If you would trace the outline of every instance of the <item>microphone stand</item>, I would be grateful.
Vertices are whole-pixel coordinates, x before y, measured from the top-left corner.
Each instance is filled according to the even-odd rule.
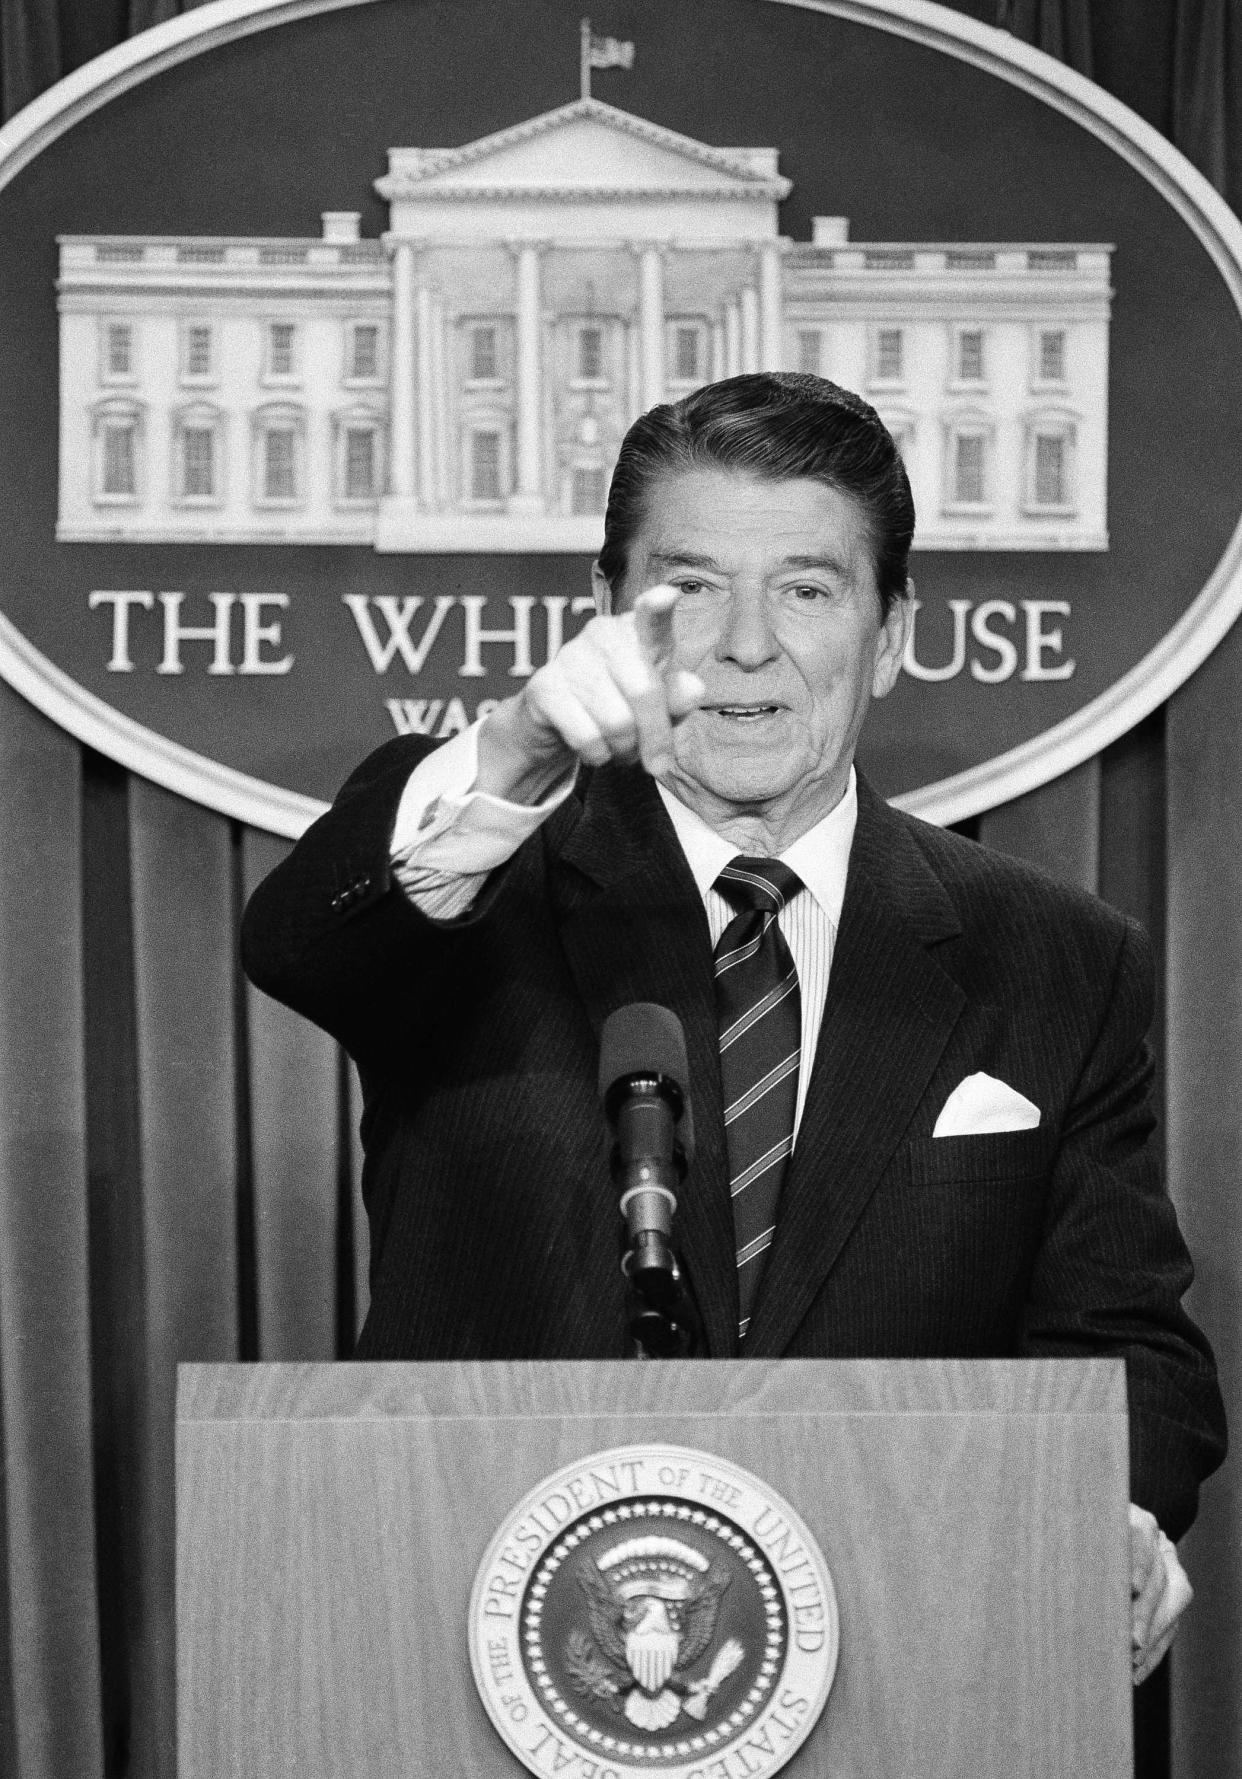
[[[671,1241],[676,1192],[686,1168],[686,1155],[673,1136],[675,1120],[681,1115],[682,1096],[677,1086],[659,1078],[629,1078],[615,1107],[618,1140],[612,1155],[612,1172],[622,1191],[619,1207],[629,1235],[621,1266],[627,1281],[627,1316],[637,1358],[690,1357],[703,1350],[702,1322]]]
[[[627,1283],[625,1311],[636,1358],[686,1357],[706,1351],[700,1317],[673,1245],[673,1221],[679,1189],[693,1157],[693,1124],[685,1083],[690,1078],[682,1023],[670,1009],[653,1003],[636,1003],[613,1010],[601,1031],[599,1087],[611,1140],[609,1163],[625,1231],[622,1269]]]
[[[659,1274],[659,1283],[654,1285],[637,1283],[633,1247],[624,1256],[622,1267],[628,1281],[627,1308],[629,1331],[634,1344],[634,1357],[641,1359],[697,1357],[703,1350],[702,1326],[697,1307],[686,1285],[678,1262],[674,1256],[671,1270]]]

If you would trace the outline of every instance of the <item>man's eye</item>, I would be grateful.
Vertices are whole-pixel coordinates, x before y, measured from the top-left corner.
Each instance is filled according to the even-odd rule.
[[[793,598],[799,601],[809,603],[827,599],[831,597],[829,590],[825,587],[814,584],[797,584],[788,589]]]
[[[677,579],[674,583],[682,594],[693,594],[702,592],[706,590],[706,584],[700,580],[690,577]]]

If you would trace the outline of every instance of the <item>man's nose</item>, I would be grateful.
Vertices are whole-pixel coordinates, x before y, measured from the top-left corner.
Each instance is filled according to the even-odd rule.
[[[732,662],[746,670],[754,670],[766,664],[775,657],[779,649],[772,623],[772,616],[763,589],[738,586],[731,591],[717,648],[718,659]]]

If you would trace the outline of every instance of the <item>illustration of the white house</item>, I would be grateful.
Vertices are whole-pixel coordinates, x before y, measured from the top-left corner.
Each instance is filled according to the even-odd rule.
[[[623,431],[640,411],[714,378],[756,368],[812,369],[866,395],[896,434],[913,481],[922,549],[1106,549],[1107,388],[1111,250],[1106,244],[851,243],[846,217],[815,217],[810,243],[781,237],[777,207],[790,190],[773,147],[710,147],[589,97],[457,148],[394,148],[376,189],[390,207],[390,230],[380,239],[361,238],[358,213],[325,212],[321,238],[65,236],[60,239],[60,540],[369,544],[383,551],[595,551],[609,477]]]

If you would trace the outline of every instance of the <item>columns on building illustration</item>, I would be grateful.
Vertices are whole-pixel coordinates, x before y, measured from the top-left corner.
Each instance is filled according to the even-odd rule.
[[[451,376],[444,301],[435,283],[436,259],[427,240],[391,235],[385,238],[392,263],[392,323],[390,365],[390,446],[387,507],[407,525],[415,515],[443,513],[454,507]],[[510,240],[513,271],[512,301],[516,338],[514,377],[514,453],[508,509],[514,515],[538,517],[547,513],[548,447],[546,419],[547,327],[544,298],[546,240]],[[728,375],[782,366],[782,241],[776,238],[742,246],[742,276],[711,321],[710,360],[699,374]],[[635,269],[636,307],[627,335],[626,384],[632,411],[643,412],[666,399],[667,373],[666,308],[669,243],[632,239],[628,245]]]
[[[740,301],[734,298],[725,305],[723,330],[724,336],[725,375],[732,377],[740,374],[743,368],[741,338],[741,314]]]
[[[642,408],[646,410],[664,400],[665,380],[664,249],[658,243],[644,243],[636,249],[639,259],[639,326]]]
[[[447,321],[443,296],[433,293],[431,300],[431,377],[434,394],[433,411],[433,427],[435,454],[434,494],[436,507],[442,511],[449,506],[451,498],[451,466],[452,452],[449,409]]]
[[[741,367],[744,372],[755,372],[760,368],[759,355],[759,303],[757,290],[754,285],[749,283],[743,286],[740,295],[741,335]]]
[[[760,244],[745,282],[723,306],[720,321],[720,355],[725,374],[730,376],[762,370],[784,369],[783,325],[782,242],[777,237]]]
[[[543,412],[541,258],[544,243],[530,241],[513,244],[515,265],[517,444],[516,472],[509,510],[516,513],[537,514],[544,512],[543,461]]]
[[[725,324],[718,316],[711,324],[711,376],[713,381],[718,381],[728,375],[727,366]]]
[[[416,244],[413,240],[389,237],[386,242],[392,257],[393,271],[393,306],[390,363],[390,462],[389,485],[392,498],[399,503],[412,505],[415,499],[416,340],[414,291]]]
[[[426,511],[436,507],[435,464],[435,404],[433,328],[433,295],[425,280],[419,280],[416,293],[417,331],[416,346],[417,380],[416,434],[417,442],[417,487],[420,506]]]
[[[759,252],[758,331],[758,368],[765,370],[779,370],[783,368],[782,287],[781,243],[777,238],[762,243]]]
[[[450,444],[448,436],[448,360],[445,305],[431,278],[425,254],[426,241],[389,235],[385,240],[392,262],[392,315],[389,366],[390,423],[387,509],[404,509],[406,521],[414,514],[444,511],[450,502]]]
[[[425,242],[391,235],[385,239],[393,266],[392,328],[389,373],[390,396],[389,501],[410,511],[433,512],[446,505],[446,447],[444,417],[447,398],[443,303],[429,282],[422,259]]]

